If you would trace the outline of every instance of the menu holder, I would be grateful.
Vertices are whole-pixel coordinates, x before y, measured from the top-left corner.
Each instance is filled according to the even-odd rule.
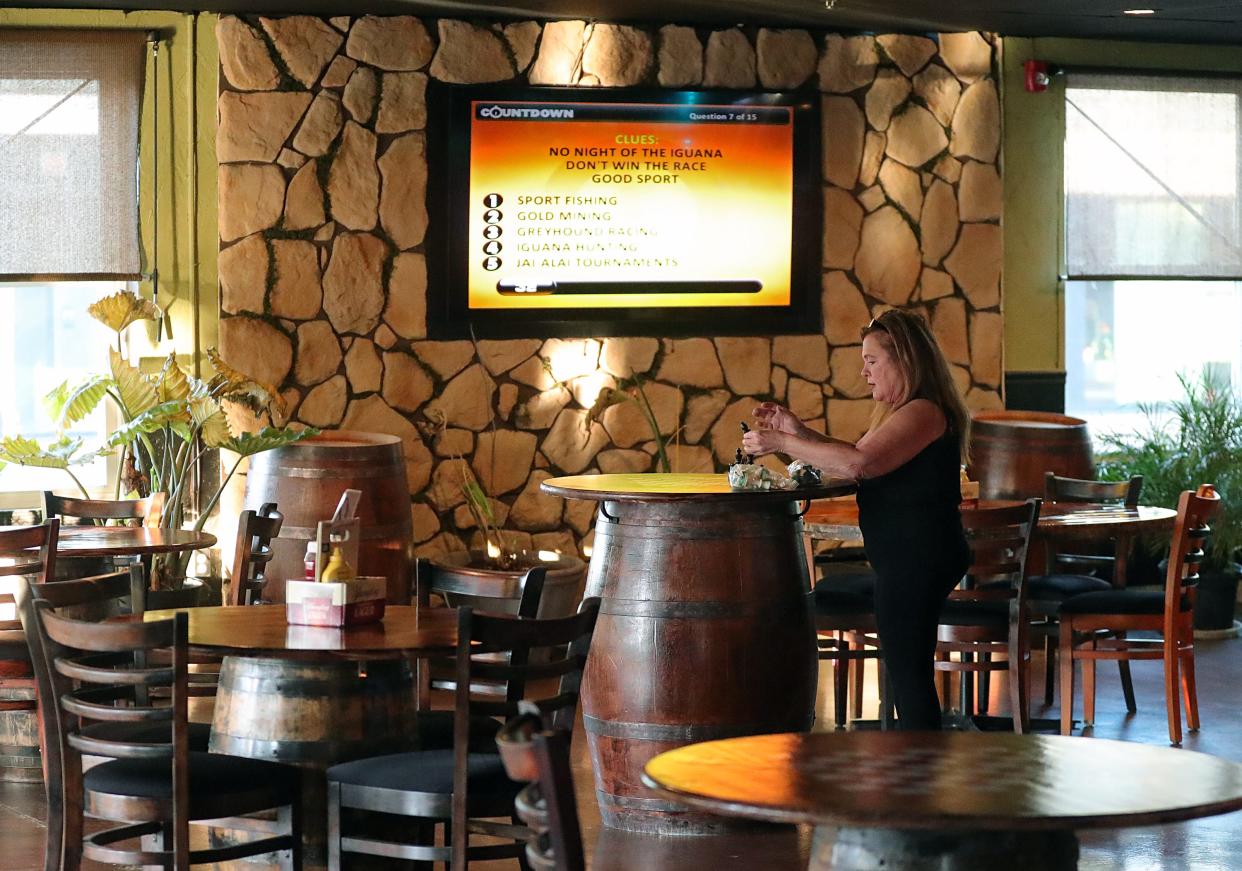
[[[383,577],[356,577],[337,581],[322,581],[290,580],[286,582],[286,620],[291,624],[319,627],[343,627],[378,621],[383,618],[386,604],[387,579]],[[324,569],[322,555],[330,552],[329,548],[338,549],[345,562],[352,566],[357,566],[360,534],[360,519],[322,521],[317,524],[316,549],[321,558],[316,560],[315,577],[321,579]]]

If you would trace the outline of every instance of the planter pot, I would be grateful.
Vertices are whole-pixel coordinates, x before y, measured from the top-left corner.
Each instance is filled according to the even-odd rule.
[[[180,588],[172,589],[149,590],[147,594],[146,610],[198,607],[219,602],[218,591],[214,597],[216,601],[212,602],[213,589],[208,581],[192,577],[183,578]]]
[[[583,595],[587,567],[584,561],[575,556],[558,554],[555,560],[545,560],[531,554],[522,554],[518,568],[507,570],[485,567],[482,553],[478,551],[459,551],[433,557],[431,561],[441,573],[437,578],[436,589],[443,594],[448,604],[455,607],[466,606],[495,613],[516,614],[521,591],[519,582],[525,571],[533,566],[545,566],[547,574],[538,614],[542,618],[569,616],[575,613]],[[464,590],[477,590],[481,587],[486,590],[488,595],[468,595]]]
[[[1214,631],[1233,629],[1240,570],[1238,566],[1223,570],[1201,570],[1194,611],[1193,624],[1195,629]]]

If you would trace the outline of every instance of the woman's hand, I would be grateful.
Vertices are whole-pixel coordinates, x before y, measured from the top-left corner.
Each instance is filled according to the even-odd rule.
[[[751,430],[745,433],[742,438],[742,451],[747,454],[758,456],[787,451],[787,443],[791,434],[773,429],[763,429],[761,430]]]
[[[760,429],[784,433],[797,437],[801,437],[806,428],[802,421],[788,409],[774,402],[765,402],[754,409],[753,415]]]

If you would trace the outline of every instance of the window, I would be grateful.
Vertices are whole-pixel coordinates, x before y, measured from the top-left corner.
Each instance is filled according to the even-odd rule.
[[[1131,430],[1141,417],[1137,406],[1180,396],[1179,372],[1195,377],[1207,365],[1242,385],[1242,175],[1239,171],[1241,80],[1156,76],[1131,76],[1073,73],[1066,87],[1065,198],[1067,412],[1087,419],[1095,431]]]
[[[86,375],[106,371],[111,334],[86,313],[91,302],[140,277],[141,261],[138,237],[138,128],[147,40],[146,32],[0,29],[0,372],[0,435],[24,435],[45,444],[59,437],[43,405],[43,397],[63,381],[73,386]],[[62,470],[9,466],[0,471],[0,509],[31,504],[30,492],[50,488],[72,492],[72,483]],[[85,450],[99,447],[110,423],[103,408],[74,427],[71,435],[83,438]],[[104,487],[108,471],[103,460],[74,471],[88,488]]]

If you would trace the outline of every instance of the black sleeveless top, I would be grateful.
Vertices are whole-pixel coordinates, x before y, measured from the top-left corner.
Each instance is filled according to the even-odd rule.
[[[858,491],[859,521],[868,558],[880,577],[914,573],[938,579],[960,579],[969,564],[969,554],[961,524],[960,507],[960,456],[957,438],[949,428],[944,434],[903,465],[884,475],[859,481]]]

